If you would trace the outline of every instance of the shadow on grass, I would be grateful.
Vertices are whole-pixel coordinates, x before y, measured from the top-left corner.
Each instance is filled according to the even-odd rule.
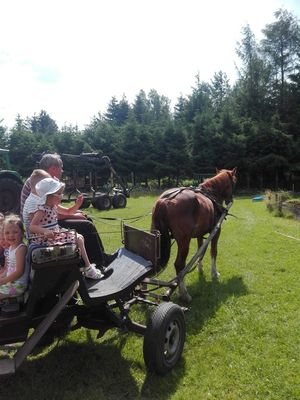
[[[180,362],[178,370],[173,372],[166,377],[160,377],[153,374],[145,375],[146,369],[143,363],[136,361],[127,361],[121,354],[127,339],[127,335],[116,334],[100,343],[93,340],[90,331],[86,330],[86,343],[77,343],[67,338],[61,343],[51,349],[45,348],[46,353],[35,354],[35,358],[27,359],[14,376],[1,377],[0,384],[0,398],[52,400],[83,400],[89,400],[93,399],[102,400],[145,399],[166,399],[175,392],[180,375],[184,372],[184,361]],[[136,380],[133,375],[133,369],[140,375],[145,376],[145,381],[141,392]]]
[[[111,337],[105,338],[100,342],[95,342],[89,330],[85,330],[86,341],[78,343],[72,337],[66,339],[59,345],[36,355],[25,362],[14,376],[1,378],[0,383],[0,398],[52,400],[82,400],[112,400],[135,399],[164,400],[172,397],[178,388],[186,372],[185,354],[176,366],[166,377],[161,377],[154,374],[147,373],[143,362],[129,360],[122,357],[122,350],[129,336],[117,333]],[[186,315],[188,335],[197,335],[207,320],[214,317],[219,307],[232,297],[245,296],[249,292],[241,277],[235,276],[225,281],[216,282],[212,281],[206,281],[205,276],[199,274],[199,279],[195,282],[188,284],[188,289],[193,298],[190,312]],[[177,296],[174,296],[173,302],[178,302]],[[142,351],[142,339],[141,346],[137,351]]]
[[[116,345],[103,345],[89,340],[84,343],[77,343],[66,341],[39,358],[28,360],[24,363],[15,376],[7,377],[2,379],[0,392],[3,398],[28,399],[58,399],[92,399],[104,400],[138,398],[138,388],[130,372],[130,364],[121,357],[120,350]],[[90,335],[87,330],[87,337]]]
[[[247,286],[245,285],[241,276],[236,276],[232,277],[226,281],[207,281],[204,274],[199,274],[199,279],[195,282],[187,285],[189,293],[192,297],[192,302],[190,306],[190,312],[186,315],[187,323],[187,328],[188,334],[197,334],[204,324],[206,320],[213,318],[218,308],[230,298],[235,297],[243,296],[248,294]],[[173,299],[177,302],[178,299]]]
[[[184,351],[183,356],[173,370],[170,371],[167,375],[163,376],[159,376],[153,373],[147,373],[143,385],[141,389],[141,395],[138,399],[149,400],[165,400],[171,397],[176,391],[179,386],[180,388],[180,383],[185,374],[185,368]]]

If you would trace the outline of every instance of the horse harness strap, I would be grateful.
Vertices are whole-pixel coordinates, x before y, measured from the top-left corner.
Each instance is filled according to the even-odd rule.
[[[181,187],[179,188],[175,188],[172,190],[168,191],[162,196],[160,197],[163,199],[172,199],[174,198],[183,191],[186,190],[192,189],[193,188],[185,187]]]
[[[195,193],[199,193],[211,200],[217,212],[222,214],[226,209],[223,205],[218,202],[216,197],[214,196],[212,192],[200,186],[199,187],[194,189]]]
[[[175,198],[178,195],[185,190],[189,190],[194,192],[195,193],[199,193],[211,200],[214,206],[216,213],[221,213],[221,214],[227,209],[223,207],[217,200],[213,193],[207,190],[200,186],[198,188],[190,187],[184,187],[176,188],[171,191],[164,194],[161,198],[168,199],[170,200]]]

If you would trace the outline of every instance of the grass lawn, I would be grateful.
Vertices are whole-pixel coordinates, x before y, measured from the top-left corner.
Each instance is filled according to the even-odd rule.
[[[146,372],[142,352],[143,338],[131,333],[123,334],[116,330],[108,331],[102,339],[96,339],[97,332],[83,329],[72,332],[66,337],[40,352],[29,357],[15,376],[2,378],[0,382],[0,398],[22,399],[101,400],[127,399],[196,400],[206,399],[293,400],[300,399],[300,315],[299,311],[300,291],[299,241],[287,237],[282,234],[300,238],[300,223],[290,219],[277,218],[268,213],[263,202],[254,202],[246,198],[237,198],[230,211],[238,218],[230,217],[224,223],[219,245],[218,267],[221,277],[219,282],[211,282],[208,252],[205,257],[205,275],[200,277],[196,269],[186,277],[187,287],[193,298],[190,310],[186,315],[187,335],[182,361],[164,378]],[[112,217],[129,218],[136,216],[144,216],[139,221],[126,221],[137,227],[150,229],[150,213],[156,196],[129,198],[126,209],[101,212],[90,210],[108,252],[112,252],[121,246],[120,231],[120,221],[102,220],[99,217]],[[174,245],[169,266],[160,277],[168,279],[175,275],[173,267],[175,252]],[[192,243],[190,256],[196,251],[196,241]],[[145,308],[139,307],[134,313],[143,315]],[[8,350],[1,346],[0,355]],[[172,300],[178,302],[176,293]]]

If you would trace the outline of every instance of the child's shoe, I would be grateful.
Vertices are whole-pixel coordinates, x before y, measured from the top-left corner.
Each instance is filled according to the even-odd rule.
[[[101,271],[96,268],[96,264],[90,264],[90,266],[86,268],[84,268],[84,274],[86,278],[98,280],[102,278],[104,276],[101,272]]]

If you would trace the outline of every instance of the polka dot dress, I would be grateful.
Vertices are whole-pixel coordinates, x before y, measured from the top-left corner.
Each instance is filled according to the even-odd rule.
[[[42,227],[56,232],[54,239],[50,238],[46,238],[38,237],[32,241],[34,243],[52,245],[61,245],[65,244],[76,243],[76,236],[75,232],[71,231],[72,232],[66,231],[66,232],[61,229],[58,224],[57,211],[57,206],[51,207],[45,205],[41,205],[37,208],[45,213],[44,214],[40,221],[39,225]],[[35,234],[32,236],[42,236],[39,234]]]

